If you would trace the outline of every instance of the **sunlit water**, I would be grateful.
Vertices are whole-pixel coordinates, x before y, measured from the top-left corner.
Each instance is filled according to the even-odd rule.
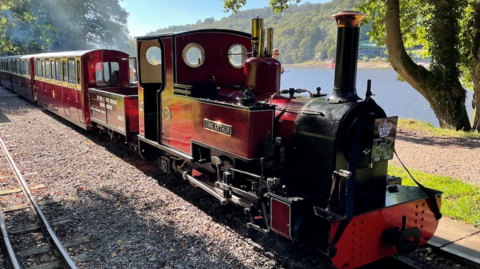
[[[426,100],[414,89],[406,82],[397,81],[398,74],[392,69],[358,69],[357,76],[357,92],[360,97],[364,99],[368,79],[372,79],[372,90],[374,99],[386,112],[388,116],[398,116],[401,118],[412,118],[431,123],[434,126],[438,127],[438,121]],[[334,80],[334,69],[318,68],[285,67],[286,71],[282,74],[281,83],[281,89],[296,88],[300,88],[309,90],[315,93],[318,86],[322,87],[322,92],[330,94],[333,88]],[[467,91],[467,96],[466,105],[469,116],[471,116],[471,109],[472,91]]]

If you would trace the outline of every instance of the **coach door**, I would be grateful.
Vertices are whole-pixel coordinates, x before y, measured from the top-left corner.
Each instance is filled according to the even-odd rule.
[[[75,107],[79,118],[79,122],[84,123],[85,123],[84,116],[84,114],[82,110],[83,106],[82,97],[82,90],[81,61],[81,57],[77,57],[73,60],[75,60],[75,67],[76,77],[75,75],[76,84],[74,94],[75,92]]]
[[[58,111],[61,111],[62,107],[62,74],[61,59],[59,58],[54,58],[55,68],[55,80],[53,81],[52,88],[52,99],[53,97],[52,104],[52,108]]]

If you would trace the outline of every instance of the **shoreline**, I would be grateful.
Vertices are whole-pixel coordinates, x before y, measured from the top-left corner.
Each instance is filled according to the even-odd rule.
[[[393,68],[390,63],[382,62],[368,62],[358,61],[357,64],[357,68],[368,69],[393,69]],[[307,68],[329,68],[330,70],[330,62],[314,62],[310,63],[302,63],[286,64],[282,64],[282,66],[286,67]],[[428,69],[430,63],[426,62],[418,62],[415,64],[421,65]]]

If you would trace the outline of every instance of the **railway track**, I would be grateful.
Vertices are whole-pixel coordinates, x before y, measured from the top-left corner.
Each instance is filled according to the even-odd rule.
[[[0,202],[1,206],[0,225],[2,234],[3,250],[0,259],[0,267],[3,265],[9,268],[39,268],[43,269],[58,268],[76,268],[75,262],[66,251],[64,247],[71,247],[83,243],[88,242],[88,238],[84,237],[69,241],[62,244],[54,232],[53,225],[57,225],[70,221],[65,218],[52,220],[48,221],[47,218],[42,211],[41,206],[53,205],[59,200],[48,200],[37,202],[33,193],[46,188],[44,185],[35,186],[30,189],[20,171],[16,165],[3,140],[0,137]],[[86,259],[86,255],[80,255],[75,257],[76,261],[81,262]]]

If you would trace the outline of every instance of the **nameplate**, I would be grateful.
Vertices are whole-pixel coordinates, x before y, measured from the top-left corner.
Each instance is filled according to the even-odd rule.
[[[232,127],[231,125],[227,125],[222,123],[213,121],[206,119],[204,119],[204,128],[207,130],[221,134],[232,137]]]

